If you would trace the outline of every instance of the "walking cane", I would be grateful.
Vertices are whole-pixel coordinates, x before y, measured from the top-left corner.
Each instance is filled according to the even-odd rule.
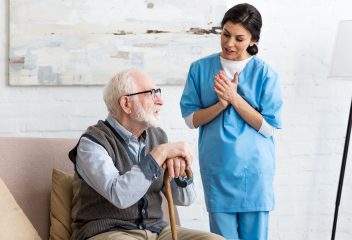
[[[164,177],[164,183],[166,192],[166,196],[168,204],[168,206],[170,221],[172,237],[173,240],[177,240],[177,236],[175,219],[175,215],[174,210],[173,201],[170,183],[169,179],[169,175],[167,170],[165,170]],[[189,179],[192,178],[192,173],[190,170],[186,169],[185,171],[187,176]]]

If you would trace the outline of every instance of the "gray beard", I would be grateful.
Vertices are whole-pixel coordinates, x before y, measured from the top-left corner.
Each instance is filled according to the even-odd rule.
[[[135,119],[140,122],[146,123],[147,125],[147,127],[160,127],[160,123],[159,119],[158,119],[153,115],[154,111],[154,107],[152,110],[153,110],[152,112],[148,114],[138,102],[136,105],[136,111],[134,115]]]

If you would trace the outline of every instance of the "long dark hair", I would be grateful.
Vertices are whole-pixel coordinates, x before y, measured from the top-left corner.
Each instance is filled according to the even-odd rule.
[[[243,4],[238,4],[229,9],[225,14],[221,22],[221,28],[223,28],[225,24],[229,21],[235,24],[240,23],[246,30],[250,32],[252,36],[252,40],[258,42],[260,38],[260,33],[262,25],[262,20],[260,12],[252,5],[245,3],[241,3]],[[258,48],[256,44],[247,48],[247,52],[252,55],[258,54]]]

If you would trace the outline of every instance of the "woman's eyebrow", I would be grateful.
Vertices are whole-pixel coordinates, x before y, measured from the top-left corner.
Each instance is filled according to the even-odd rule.
[[[228,34],[233,35],[225,28],[222,30]],[[242,34],[239,34],[234,36],[238,37],[243,37],[246,35]]]

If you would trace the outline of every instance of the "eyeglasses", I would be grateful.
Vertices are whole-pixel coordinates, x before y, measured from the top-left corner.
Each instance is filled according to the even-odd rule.
[[[161,89],[159,88],[155,89],[153,89],[145,91],[138,92],[124,95],[127,96],[132,96],[146,93],[150,93],[152,95],[153,101],[158,95],[160,98],[161,94]]]

